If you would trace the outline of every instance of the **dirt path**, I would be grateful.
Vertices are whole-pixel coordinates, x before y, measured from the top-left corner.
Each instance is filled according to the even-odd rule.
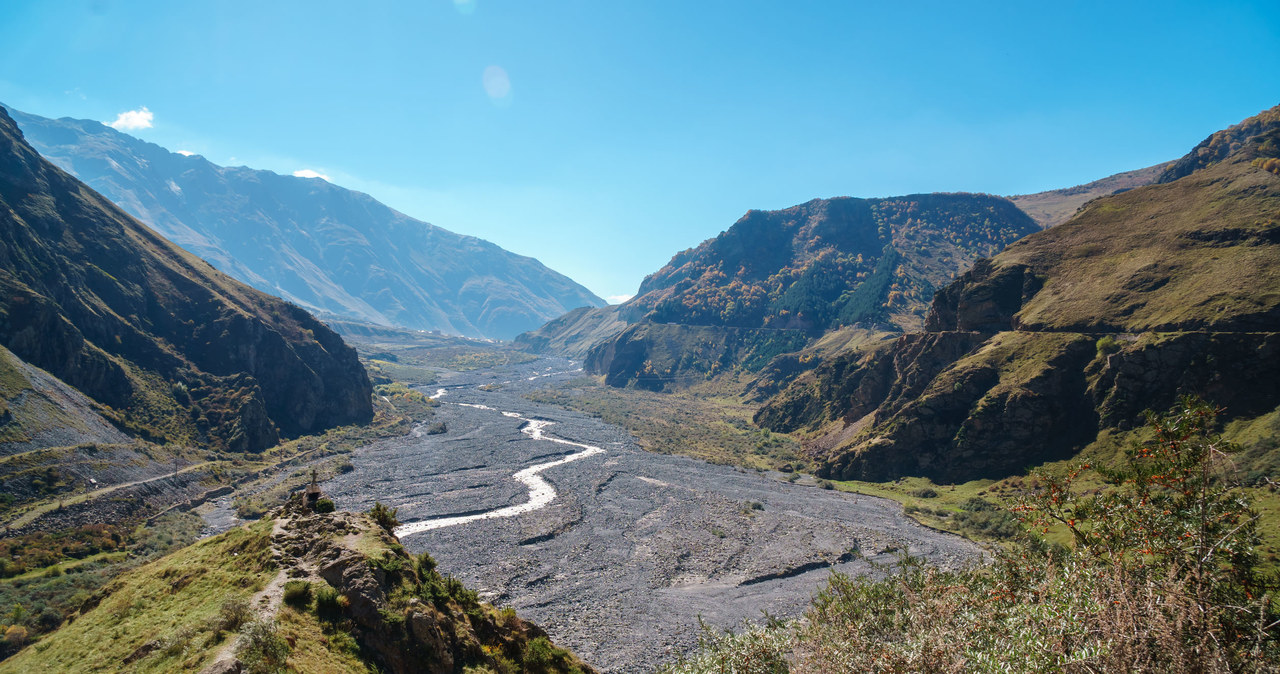
[[[274,621],[282,600],[284,586],[288,578],[283,566],[265,587],[250,597],[249,603],[256,613],[254,620],[269,622]],[[222,672],[233,671],[236,660],[235,650],[239,640],[239,635],[230,635],[225,643],[219,650],[214,660],[202,670],[200,674],[217,674]],[[276,543],[282,536],[289,522],[288,518],[281,517],[274,522],[272,534],[272,554],[278,556],[282,552]]]

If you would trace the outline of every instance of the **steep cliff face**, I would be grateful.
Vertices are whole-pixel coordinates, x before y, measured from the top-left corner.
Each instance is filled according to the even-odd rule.
[[[628,306],[643,310],[646,321],[665,323],[822,331],[833,326],[880,322],[908,329],[918,326],[935,289],[969,268],[976,259],[995,253],[1009,243],[1038,229],[1033,221],[1006,199],[978,194],[922,194],[884,199],[824,198],[779,211],[750,211],[724,233],[676,256],[664,267],[646,278]]]
[[[122,428],[152,441],[188,443],[203,442],[237,451],[260,450],[276,442],[280,434],[293,435],[371,419],[370,384],[354,353],[337,335],[301,309],[240,284],[154,233],[75,179],[41,158],[24,140],[14,121],[0,110],[0,342],[18,356],[80,390],[102,406],[101,413]]]
[[[532,259],[511,253],[487,241],[458,234],[406,216],[364,194],[337,186],[319,178],[303,178],[241,167],[220,167],[201,157],[173,153],[90,120],[51,119],[14,112],[30,142],[40,152],[170,240],[245,283],[313,310],[370,322],[475,337],[509,339],[579,306],[603,306],[605,302],[577,283]]]
[[[639,323],[626,329],[613,338],[590,350],[584,362],[584,370],[605,375],[607,385],[618,387],[633,385],[643,389],[658,391],[667,388],[680,388],[736,367],[755,371],[780,354],[800,350],[808,340],[808,335],[800,331],[780,331],[746,328],[650,323]]]
[[[822,459],[821,475],[880,480],[917,474],[944,481],[1007,476],[1035,464],[1068,456],[1108,429],[1128,429],[1140,421],[1142,410],[1166,408],[1181,394],[1196,393],[1224,407],[1228,418],[1251,417],[1271,411],[1280,403],[1280,367],[1275,358],[1280,329],[1280,180],[1256,159],[1280,154],[1275,140],[1280,121],[1279,107],[1212,137],[1180,164],[1200,167],[1172,181],[1098,199],[1066,223],[1017,242],[937,293],[921,334],[902,336],[893,345],[834,358],[775,397],[758,412],[757,422],[773,429],[823,431],[811,447]],[[1204,147],[1234,147],[1227,153],[1210,153]]]

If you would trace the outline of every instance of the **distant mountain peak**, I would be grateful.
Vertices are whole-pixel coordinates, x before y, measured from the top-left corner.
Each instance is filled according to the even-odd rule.
[[[78,177],[171,240],[246,283],[312,310],[369,322],[469,336],[508,339],[579,306],[605,307],[606,302],[570,279],[525,256],[514,254],[486,241],[452,232],[407,216],[364,194],[324,181],[244,167],[222,167],[196,155],[179,154],[90,120],[52,119],[12,112],[35,148],[60,167]]]

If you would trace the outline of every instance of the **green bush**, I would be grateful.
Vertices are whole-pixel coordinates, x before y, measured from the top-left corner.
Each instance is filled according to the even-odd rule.
[[[407,566],[406,561],[401,557],[390,550],[384,550],[380,557],[373,557],[369,558],[369,564],[373,567],[389,573],[398,573],[404,570]]]
[[[462,581],[452,576],[446,576],[444,579],[444,586],[447,593],[452,599],[465,608],[475,607],[479,604],[478,594],[475,591],[468,589]]]
[[[220,607],[219,614],[218,628],[223,631],[235,631],[250,620],[255,615],[248,601],[242,598],[234,598],[225,601]]]
[[[388,508],[379,502],[375,502],[369,513],[373,520],[386,531],[392,532],[400,523],[396,516],[398,512],[398,508]]]
[[[570,658],[568,652],[555,646],[546,637],[538,636],[526,642],[522,654],[523,671],[536,673],[564,671],[569,664]]]
[[[379,614],[386,625],[396,629],[400,628],[404,625],[405,619],[404,613],[393,608],[383,608],[378,610]]]
[[[305,608],[310,604],[312,597],[312,587],[310,582],[303,580],[290,580],[285,583],[283,590],[283,601],[292,606],[299,608]]]
[[[316,613],[318,617],[324,620],[333,621],[340,620],[342,613],[342,606],[339,591],[326,583],[316,588],[314,592]]]
[[[252,674],[273,674],[284,671],[290,650],[288,643],[277,634],[274,624],[261,621],[254,621],[247,624],[241,632],[240,643],[235,651],[243,666],[243,671]]]
[[[39,627],[42,632],[51,632],[60,627],[64,619],[63,614],[54,608],[46,606],[40,609],[35,619],[35,624]]]
[[[765,626],[748,624],[738,633],[727,632],[719,633],[703,625],[698,648],[695,653],[660,671],[669,674],[720,674],[724,673],[743,674],[786,674],[789,670],[787,655],[792,646],[790,631],[778,625]]]
[[[1097,353],[1101,356],[1117,352],[1121,349],[1121,344],[1114,336],[1108,335],[1097,340],[1096,345]]]
[[[331,513],[335,511],[335,505],[332,500],[325,498],[321,498],[317,500],[314,509],[316,513]]]
[[[1234,620],[1257,620],[1257,614],[1240,615],[1238,608],[1252,605],[1268,591],[1258,574],[1257,550],[1261,542],[1257,527],[1258,516],[1245,495],[1236,486],[1230,456],[1241,450],[1214,433],[1217,411],[1200,400],[1185,398],[1170,415],[1148,414],[1148,424],[1155,438],[1127,449],[1124,465],[1114,469],[1078,464],[1064,476],[1038,472],[1039,487],[1019,504],[1034,526],[1044,529],[1055,523],[1072,533],[1076,549],[1098,562],[1115,565],[1141,577],[1170,577],[1188,581],[1207,613],[1232,622],[1232,629],[1247,629]],[[1098,493],[1079,493],[1073,483],[1088,470],[1098,474],[1110,487]]]

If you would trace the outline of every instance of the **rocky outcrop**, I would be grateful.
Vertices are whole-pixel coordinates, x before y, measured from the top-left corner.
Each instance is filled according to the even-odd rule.
[[[1024,304],[1042,288],[1045,279],[1036,276],[1027,265],[996,266],[990,259],[982,259],[957,281],[937,292],[925,320],[925,331],[962,331],[993,332],[1018,328],[1015,317]]]
[[[279,562],[291,578],[311,579],[313,585],[326,584],[340,593],[339,615],[325,614],[326,608],[317,607],[326,621],[348,621],[365,657],[383,671],[399,674],[448,674],[479,665],[506,672],[512,664],[526,671],[591,673],[592,669],[568,652],[549,644],[546,632],[534,624],[481,603],[456,580],[439,575],[428,555],[415,560],[404,551],[397,539],[374,523],[367,515],[342,512],[323,514],[311,512],[296,497],[277,514],[277,532],[273,537]],[[543,645],[530,647],[534,641]]]
[[[301,309],[236,282],[161,237],[70,176],[41,158],[24,140],[13,121],[0,110],[0,335],[0,343],[24,360],[51,373],[103,405],[102,414],[128,432],[155,442],[200,443],[235,451],[257,451],[276,443],[281,435],[292,436],[372,419],[371,386],[355,354],[336,334]]]
[[[984,336],[977,333],[947,332],[943,333],[915,333],[901,336],[893,343],[879,345],[869,351],[857,350],[829,360],[821,365],[810,377],[799,381],[768,401],[755,415],[756,424],[783,432],[792,432],[807,427],[815,427],[839,418],[851,424],[882,407],[881,417],[886,418],[919,395],[940,371],[971,351],[984,341]]]
[[[1138,423],[1145,409],[1168,409],[1184,392],[1200,395],[1223,407],[1229,418],[1249,418],[1273,411],[1280,402],[1280,334],[1243,332],[1180,332],[1143,334],[1130,341],[1118,342],[1114,352],[1099,355],[1086,372],[1090,382],[1089,394],[1102,426],[1128,428]]]

